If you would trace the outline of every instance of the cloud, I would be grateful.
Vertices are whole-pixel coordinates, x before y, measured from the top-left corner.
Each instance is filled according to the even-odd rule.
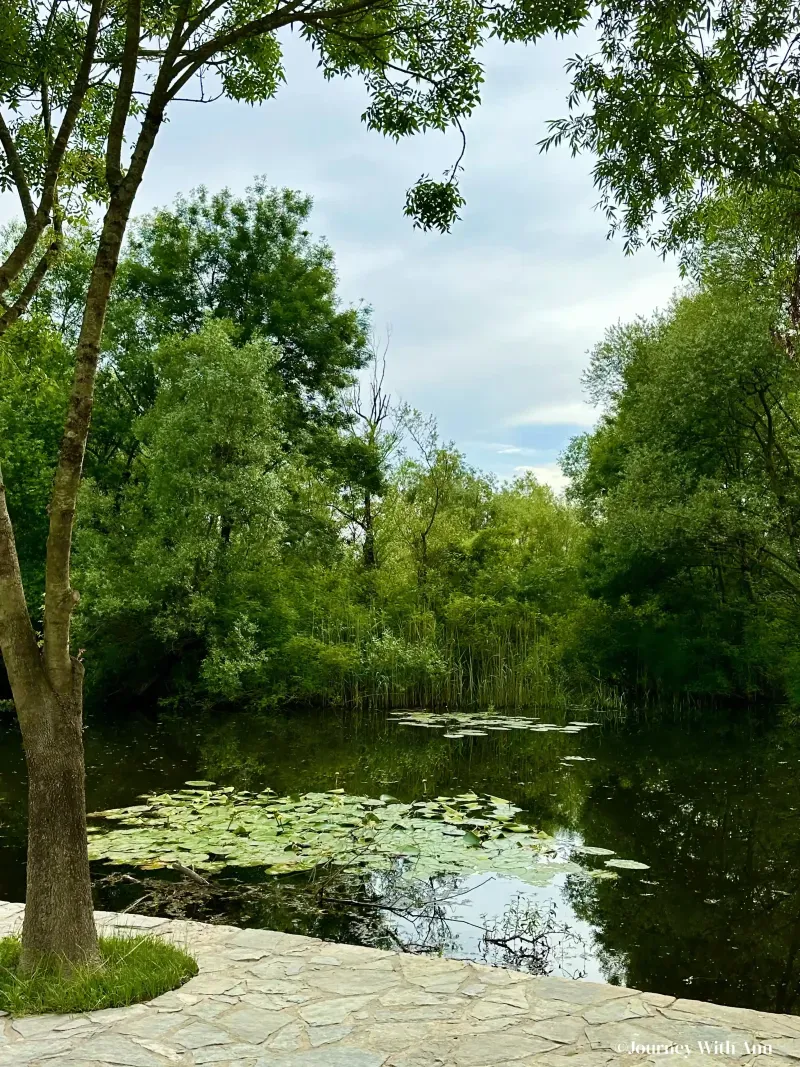
[[[510,416],[505,424],[509,426],[529,426],[534,425],[576,427],[590,427],[594,425],[597,419],[597,411],[593,406],[580,402],[535,406]]]
[[[519,474],[532,473],[539,483],[549,485],[556,493],[561,494],[569,484],[569,480],[563,473],[558,463],[545,464],[529,466],[518,466],[514,468],[515,473]]]

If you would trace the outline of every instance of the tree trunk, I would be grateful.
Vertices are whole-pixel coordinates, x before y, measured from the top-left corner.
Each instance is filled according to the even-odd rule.
[[[39,649],[26,606],[14,537],[0,470],[0,643],[21,728],[29,778],[27,893],[22,939],[22,969],[29,973],[41,965],[55,964],[66,969],[99,959],[93,913],[86,827],[82,713],[83,667],[70,653],[70,623],[79,596],[70,583],[70,555],[76,507],[90,422],[104,320],[132,205],[162,119],[169,76],[162,66],[125,178],[110,197],[90,278],[75,360],[74,376],[51,498],[47,548],[43,647]],[[178,49],[179,35],[169,47]]]
[[[68,966],[97,958],[97,940],[93,921],[87,850],[82,735],[82,665],[72,659],[67,692],[57,693],[49,681],[26,605],[2,475],[0,468],[0,643],[23,737],[29,776],[29,838],[27,876],[27,903],[23,933],[22,968],[30,972],[45,961]]]
[[[28,777],[28,831],[26,908],[23,929],[22,971],[29,973],[42,964],[68,967],[98,961],[97,937],[94,923],[87,846],[82,715],[82,695],[83,667],[74,660],[73,692],[64,700],[54,694],[44,697],[44,704],[21,716]]]
[[[362,525],[364,533],[363,552],[363,563],[366,569],[374,569],[377,565],[377,560],[375,548],[375,538],[373,526],[371,493],[366,492],[364,498],[363,520]]]

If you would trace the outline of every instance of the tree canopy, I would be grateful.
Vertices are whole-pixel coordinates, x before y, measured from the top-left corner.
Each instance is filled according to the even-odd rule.
[[[797,33],[800,11],[794,0],[682,0],[676,4],[653,0],[602,0],[597,9],[598,50],[574,57],[568,67],[572,80],[569,116],[552,121],[545,148],[565,142],[574,150],[596,153],[593,175],[613,231],[620,231],[629,251],[648,241],[660,249],[681,252],[706,231],[708,203],[718,194],[770,192],[797,195],[800,170],[800,40]]]

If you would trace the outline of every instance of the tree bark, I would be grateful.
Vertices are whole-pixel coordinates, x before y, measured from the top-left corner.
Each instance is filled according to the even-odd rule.
[[[21,717],[28,776],[28,831],[26,908],[23,926],[21,969],[28,974],[41,965],[71,968],[78,964],[99,962],[87,849],[85,789],[81,696],[83,668],[73,660],[73,693],[64,701],[51,692],[40,705]]]
[[[29,971],[46,961],[59,965],[91,961],[97,957],[97,939],[93,921],[86,838],[86,831],[81,701],[82,665],[72,660],[68,692],[59,696],[50,683],[27,610],[2,476],[0,469],[0,643],[22,732],[29,777],[27,904],[23,930],[22,968]]]

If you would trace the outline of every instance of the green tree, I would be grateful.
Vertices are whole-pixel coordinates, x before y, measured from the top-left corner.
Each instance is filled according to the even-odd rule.
[[[797,371],[779,340],[785,315],[778,301],[729,279],[711,279],[702,289],[676,300],[666,314],[612,330],[594,352],[588,378],[591,393],[606,407],[596,431],[573,442],[564,466],[573,479],[572,491],[591,530],[586,563],[588,590],[595,601],[578,610],[572,638],[594,672],[616,682],[707,694],[769,692],[792,683],[795,667],[783,658],[780,634],[788,635],[797,623],[800,501]]]
[[[242,200],[225,191],[210,197],[203,188],[135,223],[120,266],[104,337],[105,360],[98,379],[98,414],[90,448],[90,471],[102,478],[109,446],[126,453],[120,446],[121,429],[152,403],[156,383],[149,360],[152,350],[165,335],[194,333],[208,316],[231,321],[242,344],[259,334],[279,346],[275,372],[281,390],[285,433],[294,448],[299,444],[323,466],[329,439],[326,429],[343,421],[339,394],[367,358],[367,310],[340,307],[333,254],[326,242],[314,242],[307,227],[312,201],[289,190],[268,189],[260,179]],[[95,470],[91,465],[92,452],[100,458]]]
[[[187,659],[200,674],[221,676],[223,664],[250,651],[257,661],[260,654],[255,637],[274,578],[275,562],[283,532],[284,477],[273,369],[279,354],[260,338],[237,346],[223,324],[208,323],[199,333],[164,341],[154,356],[160,385],[154,406],[134,423],[134,433],[141,446],[122,495],[105,492],[88,478],[83,491],[84,519],[78,535],[77,573],[87,599],[78,624],[78,637],[94,648],[99,683],[141,691],[171,661]],[[219,678],[210,690],[230,698]],[[138,648],[137,663],[130,665],[129,648]],[[106,635],[99,648],[95,633]]]
[[[14,517],[19,559],[30,610],[35,618],[40,619],[44,587],[44,556],[48,525],[47,506],[64,417],[72,358],[70,350],[42,314],[20,322],[0,337],[0,378],[3,384],[0,394],[0,462],[8,484],[7,495],[9,508]]]
[[[12,326],[26,311],[62,246],[64,220],[85,213],[86,199],[104,204],[74,355],[74,373],[50,502],[42,649],[28,611],[4,488],[0,490],[0,645],[23,735],[29,778],[29,834],[22,967],[29,970],[51,957],[69,963],[97,956],[86,843],[82,707],[83,666],[71,651],[70,626],[78,596],[69,579],[71,544],[106,314],[129,218],[152,151],[172,103],[189,89],[214,84],[225,96],[255,104],[273,97],[283,77],[279,32],[295,27],[317,52],[326,77],[362,75],[371,100],[363,116],[370,127],[397,138],[420,131],[456,126],[477,107],[482,74],[476,51],[489,34],[506,41],[533,41],[548,30],[573,30],[585,14],[583,5],[466,1],[455,7],[429,0],[317,0],[300,8],[288,1],[266,11],[258,2],[127,0],[121,3],[54,1],[46,5],[5,4],[0,72],[0,145],[3,155],[0,184],[16,189],[24,219],[22,233],[0,267],[0,332]],[[457,164],[442,183],[423,177],[409,194],[406,210],[422,227],[448,229],[462,202],[456,182]]]

